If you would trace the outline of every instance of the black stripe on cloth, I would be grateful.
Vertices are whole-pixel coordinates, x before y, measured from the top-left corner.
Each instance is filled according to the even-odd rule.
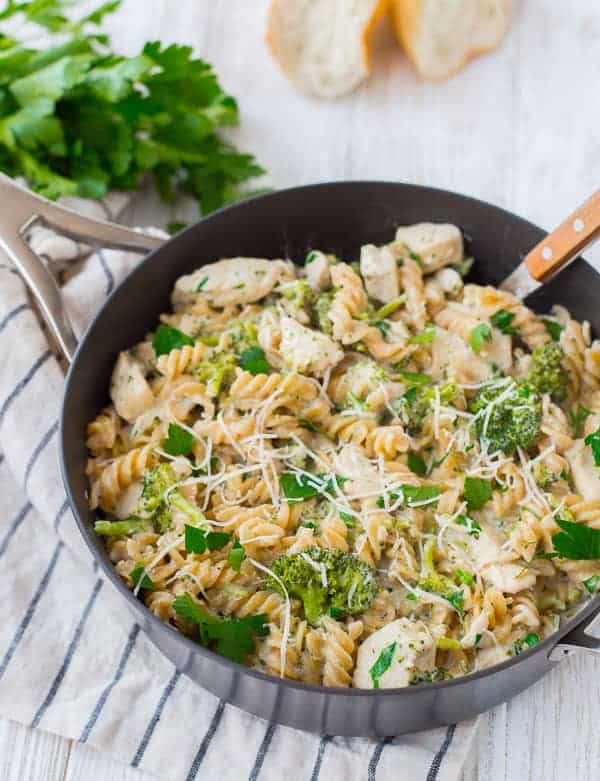
[[[66,512],[69,506],[68,500],[66,498],[56,514],[53,521],[53,528],[56,532],[60,525],[60,523]]]
[[[39,707],[32,720],[30,725],[33,729],[38,726],[44,714],[54,699],[70,665],[82,634],[86,622],[91,612],[97,596],[103,584],[102,580],[97,580],[90,596],[73,634],[62,663],[56,675],[44,700]]]
[[[22,303],[9,312],[7,314],[0,322],[0,334],[7,325],[8,325],[10,321],[23,311],[30,310],[30,306],[26,303]]]
[[[0,544],[0,558],[4,555],[12,537],[27,515],[32,508],[31,502],[27,502],[10,524],[8,531]]]
[[[257,753],[254,765],[250,773],[248,781],[256,781],[261,771],[277,725],[273,723],[270,723],[266,731],[262,742]]]
[[[112,679],[102,692],[83,730],[79,740],[84,743],[86,742],[101,713],[112,690],[120,680],[124,672],[128,660],[134,647],[140,628],[138,624],[134,624],[132,629],[129,635],[114,675]]]
[[[56,566],[60,554],[64,544],[60,541],[56,546],[47,568],[35,592],[19,625],[0,664],[0,677],[1,679],[12,658],[34,615],[36,608]]]
[[[311,776],[311,781],[318,781],[321,769],[323,758],[327,746],[331,741],[333,736],[326,735],[321,738],[318,748],[317,755]]]
[[[0,423],[1,423],[6,412],[11,404],[25,388],[35,375],[39,369],[51,356],[50,350],[46,350],[34,363],[22,379],[18,383],[4,401],[0,409]]]
[[[193,761],[185,781],[192,781],[195,779],[201,764],[205,756],[209,746],[217,730],[223,715],[224,709],[226,704],[224,700],[220,700],[207,731],[204,736],[197,753]]]
[[[456,724],[448,726],[444,739],[440,748],[434,757],[425,781],[436,781],[444,758],[452,742],[456,728]]]
[[[375,747],[368,766],[368,781],[375,781],[377,773],[377,768],[384,749],[394,739],[391,737],[387,737],[380,741],[379,741]]]
[[[96,251],[99,259],[100,264],[105,274],[107,280],[106,297],[110,294],[114,288],[115,284],[114,277],[109,267],[105,257],[104,252],[102,248],[98,247]]]
[[[30,475],[37,460],[47,445],[58,429],[58,420],[56,420],[48,430],[35,448],[26,466],[24,477],[24,488],[26,489]]]
[[[141,760],[151,739],[155,729],[161,717],[165,705],[181,675],[180,671],[175,670],[165,687],[162,693],[156,708],[149,722],[131,763],[132,767],[137,767]]]

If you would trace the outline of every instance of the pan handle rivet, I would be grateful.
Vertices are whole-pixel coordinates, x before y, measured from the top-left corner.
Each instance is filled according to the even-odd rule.
[[[547,246],[543,248],[542,252],[542,256],[545,260],[549,261],[552,259],[553,255],[553,251],[551,247]]]
[[[585,226],[584,221],[580,218],[576,218],[573,223],[573,227],[574,231],[578,233],[582,232]]]

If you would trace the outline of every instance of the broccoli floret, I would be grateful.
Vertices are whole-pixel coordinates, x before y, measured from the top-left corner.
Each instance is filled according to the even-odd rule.
[[[410,684],[412,686],[420,685],[426,683],[428,684],[446,680],[452,679],[452,674],[446,669],[441,667],[437,667],[432,670],[415,676],[411,679]]]
[[[431,412],[436,398],[436,387],[421,385],[409,387],[403,396],[393,402],[392,406],[396,409],[407,426],[409,434],[416,435],[420,433],[424,420]],[[458,392],[457,386],[451,382],[441,386],[437,386],[437,390],[441,404],[448,404],[453,401]]]
[[[314,306],[315,324],[322,332],[328,335],[331,335],[333,331],[333,326],[329,317],[329,313],[334,294],[334,291],[327,291],[318,297]]]
[[[236,357],[230,353],[222,353],[208,361],[204,361],[199,364],[196,370],[196,374],[199,380],[205,383],[208,396],[214,398],[218,396],[221,391],[229,386],[235,378],[235,371],[237,364]]]
[[[356,556],[349,554],[342,554],[337,557],[333,582],[329,590],[330,596],[330,608],[352,615],[363,612],[371,606],[379,589],[376,583],[373,570],[365,563]],[[334,553],[332,550],[326,553]]]
[[[202,528],[209,528],[209,524],[204,514],[191,502],[184,497],[179,491],[175,490],[170,493],[168,499],[168,505],[170,509],[175,509],[186,515],[190,522],[190,525]]]
[[[422,572],[422,576],[418,582],[418,586],[422,589],[426,591],[437,593],[444,596],[456,590],[455,584],[451,578],[439,573],[436,569],[434,559],[434,553],[436,545],[436,541],[432,539],[426,543],[423,551]]]
[[[240,321],[236,321],[226,330],[231,340],[231,348],[238,358],[244,352],[257,346],[258,342],[258,337],[256,324],[250,320],[244,320]]]
[[[543,461],[536,461],[533,465],[532,474],[537,485],[544,490],[560,479],[559,475],[551,471],[547,464]]]
[[[542,412],[541,397],[527,385],[518,385],[512,380],[503,380],[483,387],[479,390],[470,405],[471,412],[478,414],[475,425],[478,436],[487,445],[490,452],[502,451],[506,455],[513,455],[519,446],[527,451],[536,442],[540,429]]]
[[[292,308],[298,310],[302,310],[309,312],[314,299],[314,292],[306,280],[302,279],[298,279],[294,283],[287,285],[281,292],[282,297],[289,301]]]
[[[290,596],[298,597],[302,602],[306,618],[312,624],[316,624],[319,618],[333,608],[341,613],[353,614],[363,612],[371,605],[378,590],[373,570],[354,555],[335,550],[323,549],[314,546],[297,554],[286,554],[276,559],[272,566],[272,572],[282,580]],[[267,586],[281,593],[281,588],[275,578],[270,577]]]
[[[557,342],[551,342],[534,350],[532,354],[531,369],[525,383],[539,393],[548,393],[554,401],[558,403],[565,399],[567,386],[569,381],[569,372],[561,365],[565,353]]]
[[[138,504],[138,513],[142,518],[150,520],[158,531],[163,532],[170,526],[171,516],[167,501],[165,499],[165,493],[177,480],[171,464],[163,463],[151,469],[143,477],[143,489]]]
[[[150,521],[158,532],[164,533],[170,526],[172,519],[172,510],[177,509],[190,519],[190,525],[203,526],[207,524],[206,519],[202,512],[190,502],[177,490],[170,490],[166,497],[165,493],[176,483],[176,477],[173,469],[170,464],[163,463],[149,470],[143,478],[143,489],[138,504],[138,514],[146,522]]]

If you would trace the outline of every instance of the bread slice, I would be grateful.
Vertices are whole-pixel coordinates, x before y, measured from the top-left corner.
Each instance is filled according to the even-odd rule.
[[[446,78],[461,69],[471,57],[492,49],[498,45],[508,30],[511,12],[511,0],[391,0],[391,11],[397,37],[420,74],[427,79],[437,80]]]
[[[369,40],[371,32],[379,19],[388,9],[388,0],[272,0],[268,18],[267,41],[275,58],[289,78],[303,91],[319,97],[334,97],[342,95],[356,88],[370,73],[370,59]]]

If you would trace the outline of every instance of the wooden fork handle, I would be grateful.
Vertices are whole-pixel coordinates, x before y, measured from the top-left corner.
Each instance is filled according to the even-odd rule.
[[[524,261],[531,276],[539,282],[545,282],[557,273],[572,260],[579,255],[584,248],[600,238],[600,190],[598,190],[552,232],[529,252]]]

